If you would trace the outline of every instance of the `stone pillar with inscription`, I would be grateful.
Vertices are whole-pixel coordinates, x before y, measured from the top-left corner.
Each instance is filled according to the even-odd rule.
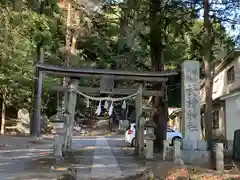
[[[184,130],[185,131],[184,136],[184,140],[188,140],[189,141],[189,145],[194,146],[191,148],[196,148],[197,144],[197,141],[200,140],[201,129],[200,120],[201,116],[200,115],[200,81],[199,76],[200,67],[199,63],[200,62],[188,60],[190,61],[185,61],[182,65],[182,121],[183,119],[185,125]]]

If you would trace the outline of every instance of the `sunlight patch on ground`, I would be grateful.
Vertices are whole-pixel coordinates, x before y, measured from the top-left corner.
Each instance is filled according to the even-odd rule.
[[[102,167],[101,168],[105,167],[109,168],[110,167],[119,167],[119,165],[117,164],[106,164],[108,165],[102,164],[94,164],[96,165],[92,165],[92,168]]]
[[[34,153],[28,153],[24,155],[16,155],[14,156],[10,154],[11,155],[7,157],[6,155],[2,156],[0,156],[1,160],[10,160],[23,159],[28,158],[26,159],[31,158],[42,156],[45,156],[50,154],[53,152],[36,152]]]
[[[53,149],[17,149],[13,150],[0,150],[0,153],[5,153],[20,152],[41,152],[50,151]]]
[[[88,169],[92,168],[92,165],[87,165],[89,166],[74,166],[74,168],[81,169]]]
[[[65,171],[69,169],[66,167],[56,167],[52,166],[51,168],[52,170],[61,171]]]
[[[99,147],[94,148],[97,149],[104,149],[107,150],[105,149],[116,150],[121,150],[121,147],[113,147],[115,148],[101,146]]]
[[[11,164],[13,163],[1,163],[0,166],[2,166]]]
[[[97,148],[94,146],[86,146],[85,145],[84,150],[95,150]]]

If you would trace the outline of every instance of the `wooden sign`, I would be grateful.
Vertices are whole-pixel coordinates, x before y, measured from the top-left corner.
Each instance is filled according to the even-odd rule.
[[[111,93],[113,91],[114,87],[114,76],[106,75],[108,76],[103,76],[101,77],[100,86],[100,93]]]

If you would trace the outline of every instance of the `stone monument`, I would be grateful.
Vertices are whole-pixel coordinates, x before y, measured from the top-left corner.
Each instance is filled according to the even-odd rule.
[[[31,124],[30,123],[30,117],[29,113],[27,109],[21,108],[23,109],[19,109],[17,116],[18,119],[23,123],[27,125]]]
[[[199,63],[200,62],[188,60],[190,61],[185,61],[182,65],[182,118],[184,125],[185,132],[184,136],[184,140],[188,140],[190,145],[195,146],[191,148],[196,148],[197,144],[197,141],[200,140],[201,129],[200,122],[200,87],[199,71],[200,69]]]
[[[30,117],[29,113],[27,109],[22,108],[21,110],[20,108],[17,114],[17,130],[21,133],[25,134],[29,134],[30,132]]]

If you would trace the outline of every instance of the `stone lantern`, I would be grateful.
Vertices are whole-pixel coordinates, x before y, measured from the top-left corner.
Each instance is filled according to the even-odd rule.
[[[154,144],[155,136],[154,129],[156,128],[156,124],[152,121],[150,120],[145,122],[144,126],[146,129],[146,133],[145,137],[146,143],[146,150],[145,155],[146,159],[150,159],[150,160],[154,158],[153,153],[154,155]]]

